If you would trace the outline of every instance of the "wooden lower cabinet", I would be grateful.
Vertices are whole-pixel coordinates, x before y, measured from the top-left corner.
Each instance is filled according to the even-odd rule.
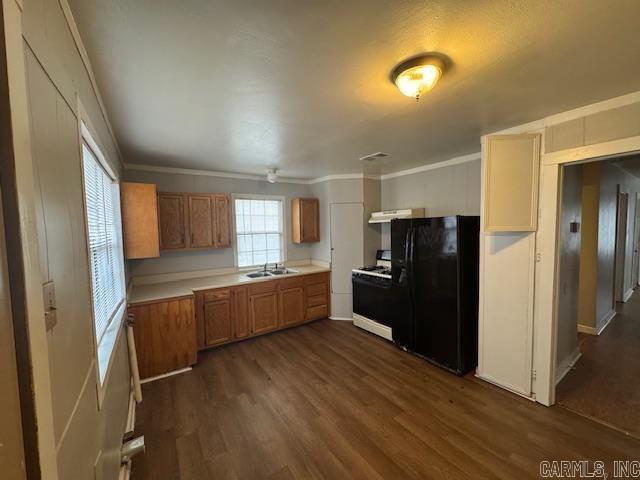
[[[226,342],[232,339],[232,327],[231,304],[231,299],[226,299],[203,303],[203,313],[205,332],[205,342],[207,346],[211,346]]]
[[[329,273],[316,274],[274,279],[240,286],[227,287],[196,292],[196,311],[199,349],[216,346],[303,323],[309,321],[328,317],[329,311]]]
[[[231,289],[233,339],[239,339],[247,337],[251,334],[251,331],[249,317],[249,312],[248,287],[235,287]]]
[[[277,291],[267,292],[254,294],[249,297],[249,304],[250,322],[253,334],[259,334],[274,330],[279,327],[278,320],[278,312]]]
[[[193,297],[180,298],[130,305],[128,310],[134,317],[134,332],[139,370],[142,379],[159,375],[190,366],[196,363],[197,359],[196,327],[194,317]]]
[[[279,312],[280,322],[283,327],[294,325],[305,321],[305,294],[304,281],[302,277],[295,277],[279,281],[278,290]]]

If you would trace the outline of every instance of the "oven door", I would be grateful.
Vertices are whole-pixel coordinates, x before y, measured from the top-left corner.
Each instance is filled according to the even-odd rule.
[[[392,295],[392,284],[390,279],[382,278],[364,274],[352,274],[353,296],[353,312],[359,315],[387,326],[393,327],[389,311],[393,304]]]

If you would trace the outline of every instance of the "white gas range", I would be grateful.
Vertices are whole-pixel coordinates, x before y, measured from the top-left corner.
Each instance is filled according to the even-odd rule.
[[[375,266],[363,267],[352,270],[353,300],[353,320],[355,325],[370,332],[392,341],[392,323],[391,319],[392,309],[392,297],[391,252],[387,250],[378,250],[376,264]]]

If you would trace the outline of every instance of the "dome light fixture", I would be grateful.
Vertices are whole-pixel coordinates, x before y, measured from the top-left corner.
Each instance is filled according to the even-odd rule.
[[[441,77],[445,66],[443,60],[439,56],[431,54],[425,54],[409,58],[395,67],[390,76],[391,80],[397,87],[403,95],[419,100],[422,95],[430,91],[434,87]]]

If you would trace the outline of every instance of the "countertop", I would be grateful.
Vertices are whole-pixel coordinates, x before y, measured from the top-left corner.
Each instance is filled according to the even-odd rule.
[[[132,285],[128,300],[128,304],[133,304],[187,296],[192,295],[195,291],[235,286],[268,281],[330,271],[328,267],[310,264],[306,265],[287,267],[298,273],[268,277],[254,278],[247,277],[245,272],[200,277],[160,283]]]

